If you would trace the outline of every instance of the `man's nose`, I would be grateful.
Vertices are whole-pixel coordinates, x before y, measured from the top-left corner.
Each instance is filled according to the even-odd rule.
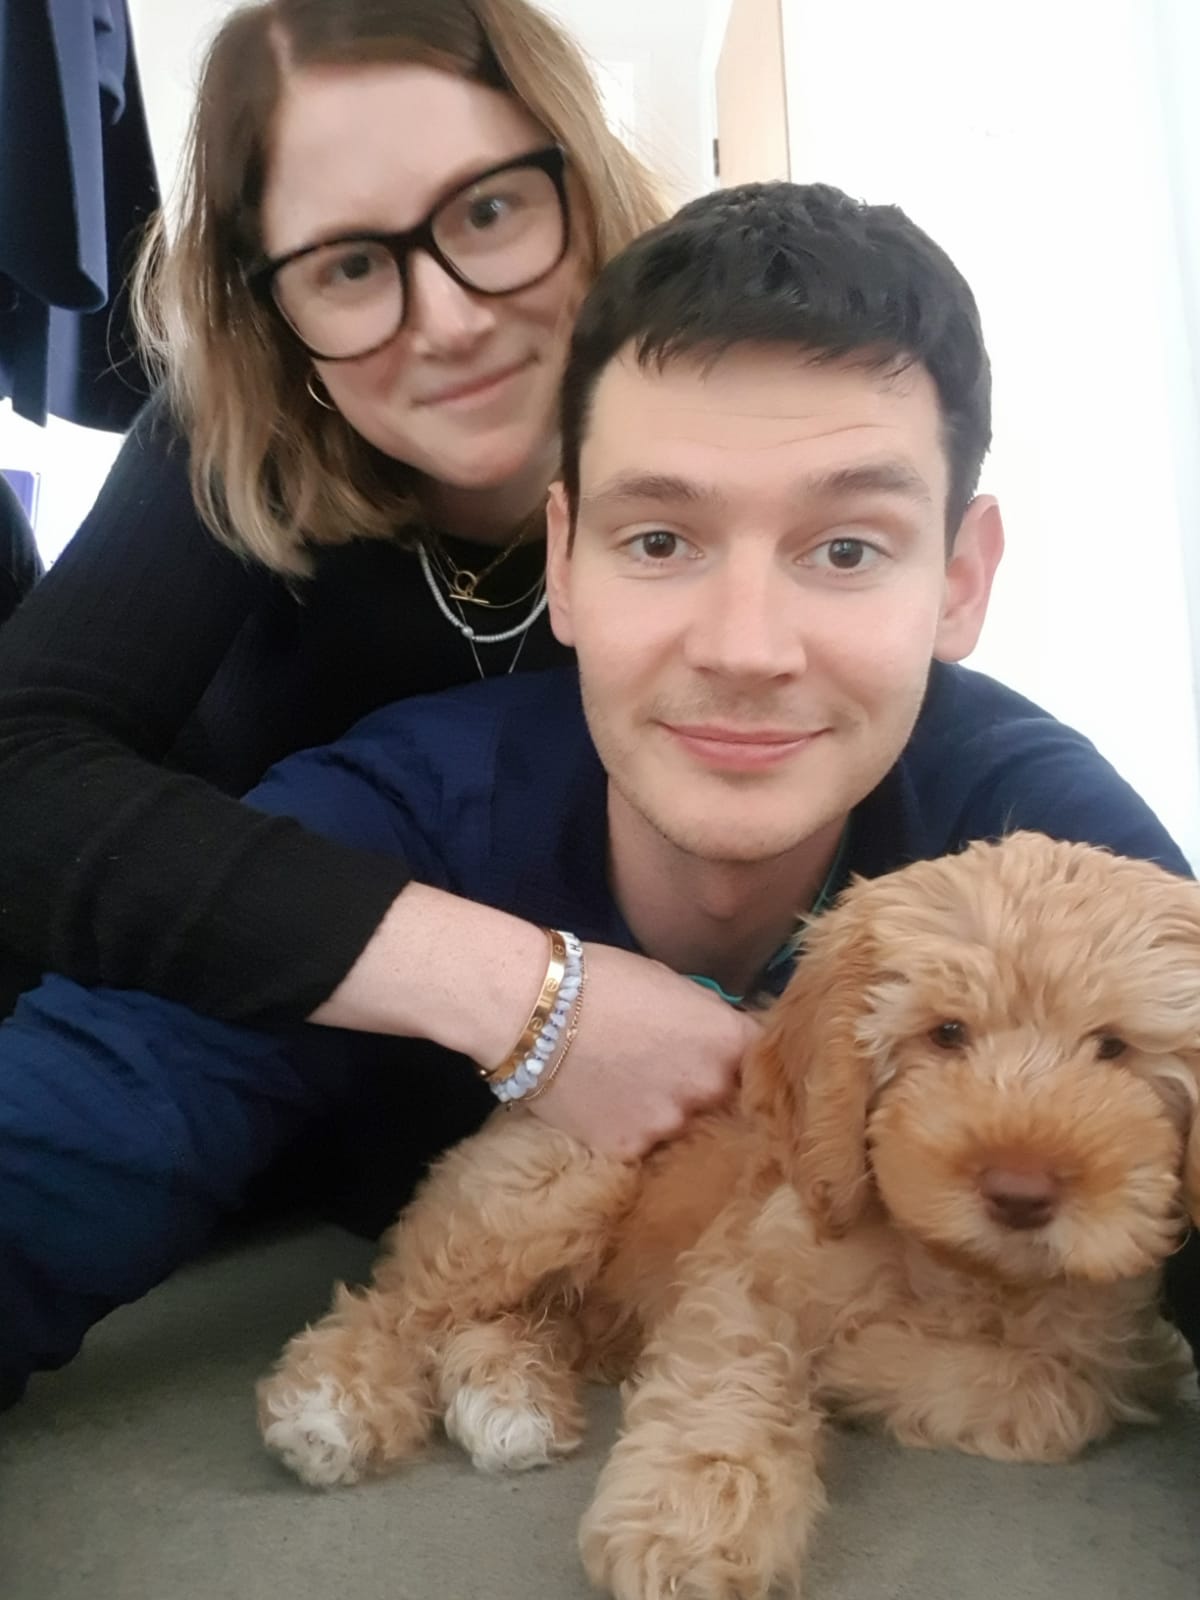
[[[687,659],[692,668],[732,677],[765,678],[794,675],[805,670],[807,659],[798,591],[768,552],[755,551],[727,556],[699,581],[695,606],[688,632]]]
[[[405,322],[414,346],[419,353],[436,356],[466,355],[495,327],[496,311],[493,303],[458,284],[437,261],[423,251],[415,250],[409,258],[407,270],[407,308]]]

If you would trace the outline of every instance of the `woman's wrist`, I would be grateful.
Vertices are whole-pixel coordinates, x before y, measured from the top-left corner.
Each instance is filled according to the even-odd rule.
[[[398,896],[358,960],[332,995],[311,1015],[312,1022],[355,1030],[427,1038],[470,1057],[485,1069],[495,1069],[509,1056],[534,1006],[546,972],[546,930],[514,916],[429,886],[411,883]]]

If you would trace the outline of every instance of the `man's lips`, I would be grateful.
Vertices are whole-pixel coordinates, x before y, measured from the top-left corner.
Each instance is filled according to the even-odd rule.
[[[691,755],[710,765],[747,770],[779,764],[806,747],[828,730],[821,728],[810,730],[771,728],[751,729],[735,726],[676,724],[663,722],[662,727]]]
[[[446,386],[422,398],[419,403],[425,406],[434,406],[486,396],[530,364],[530,357]]]

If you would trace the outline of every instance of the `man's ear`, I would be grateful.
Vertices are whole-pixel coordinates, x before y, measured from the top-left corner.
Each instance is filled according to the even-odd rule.
[[[546,511],[547,543],[547,590],[551,623],[556,638],[564,645],[573,646],[575,641],[571,620],[569,583],[570,545],[570,517],[565,490],[561,480],[550,485]]]
[[[998,503],[993,496],[977,496],[967,508],[953,544],[946,570],[944,603],[935,639],[934,656],[941,662],[958,662],[968,656],[977,644],[987,612],[993,581],[1004,550],[1004,531]]]

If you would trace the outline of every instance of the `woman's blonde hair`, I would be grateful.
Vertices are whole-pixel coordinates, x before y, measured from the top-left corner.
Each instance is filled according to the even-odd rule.
[[[319,64],[418,63],[512,94],[565,150],[582,213],[573,219],[590,273],[663,215],[663,201],[648,171],[610,131],[584,57],[559,27],[525,0],[263,0],[228,17],[208,52],[187,145],[177,221],[169,230],[160,215],[141,254],[134,287],[140,334],[190,442],[192,489],[200,514],[220,539],[280,572],[303,573],[310,567],[307,546],[365,537],[396,537],[418,522],[411,472],[370,446],[336,411],[319,408],[306,390],[312,361],[245,281],[245,269],[261,254],[260,208],[267,175],[272,124],[288,70]]]

